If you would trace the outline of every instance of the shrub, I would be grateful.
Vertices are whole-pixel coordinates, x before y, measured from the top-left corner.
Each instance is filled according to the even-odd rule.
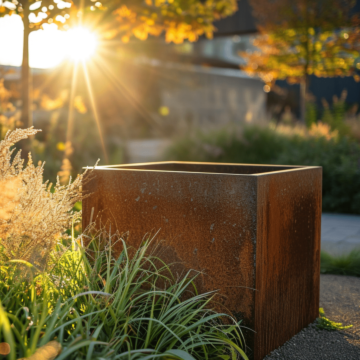
[[[32,265],[28,264],[28,272],[24,271],[24,262],[14,262],[0,268],[0,319],[0,342],[6,342],[14,350],[10,358],[29,357],[39,348],[55,340],[61,345],[62,352],[56,360],[71,359],[199,359],[230,359],[247,358],[241,347],[243,341],[239,325],[230,316],[213,311],[215,293],[198,294],[193,283],[197,275],[186,274],[182,279],[176,281],[169,267],[153,256],[147,256],[149,242],[135,252],[127,248],[125,241],[116,235],[101,233],[91,239],[87,249],[75,243],[56,261],[48,272],[38,272]],[[111,244],[121,240],[123,249],[119,256],[114,256]]]
[[[281,126],[277,128],[253,126],[242,128],[229,128],[214,132],[206,133],[201,133],[177,140],[168,151],[167,158],[182,161],[192,161],[267,164],[302,165],[323,166],[323,211],[360,214],[360,147],[358,143],[345,137],[338,137],[336,131],[331,132],[327,126],[323,124],[313,125],[310,131],[300,127],[293,128]]]
[[[34,122],[36,127],[42,129],[42,132],[35,137],[31,142],[31,149],[34,162],[43,161],[47,164],[44,170],[44,177],[55,183],[57,175],[60,175],[60,179],[67,178],[69,173],[74,177],[81,172],[84,164],[92,164],[96,162],[99,157],[108,164],[118,164],[124,162],[125,152],[123,137],[118,132],[108,128],[103,129],[104,140],[107,156],[103,150],[102,143],[98,128],[95,125],[93,117],[89,112],[83,114],[75,112],[74,117],[70,124],[68,122],[68,112],[63,109],[57,109],[52,111],[38,112]]]
[[[332,274],[354,276],[360,276],[360,250],[352,250],[349,254],[336,256],[333,256],[325,252],[321,252],[321,273],[326,274]]]

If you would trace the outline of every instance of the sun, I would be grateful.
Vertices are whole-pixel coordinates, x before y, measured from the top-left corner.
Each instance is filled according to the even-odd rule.
[[[88,29],[84,27],[78,27],[70,29],[66,33],[66,40],[67,56],[71,59],[76,62],[81,62],[89,60],[95,53],[98,46],[98,40],[95,34]]]
[[[77,63],[82,62],[86,62],[92,58],[100,48],[101,44],[99,33],[92,31],[92,27],[84,25],[73,27],[66,31],[59,30],[56,24],[53,23],[49,24],[44,24],[42,30],[32,31],[29,38],[30,56],[30,66],[34,68],[52,68],[60,65],[65,60],[69,60]],[[23,28],[23,23],[19,14],[10,16],[0,17],[0,64],[4,65],[21,66],[22,58]]]

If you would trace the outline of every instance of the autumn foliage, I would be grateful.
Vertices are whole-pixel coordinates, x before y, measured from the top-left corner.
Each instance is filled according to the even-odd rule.
[[[114,12],[119,22],[119,29],[123,34],[122,40],[126,41],[133,35],[138,38],[144,40],[150,35],[159,36],[163,31],[167,42],[171,42],[180,43],[187,39],[191,41],[196,41],[201,35],[205,35],[210,39],[215,29],[212,23],[216,20],[230,15],[236,11],[237,7],[237,0],[209,0],[205,1],[193,0],[146,0],[144,5],[144,1],[134,0],[120,1],[122,5],[117,9]]]
[[[356,59],[360,50],[360,36],[359,19],[357,15],[350,13],[356,1],[348,0],[324,0],[316,1],[300,0],[295,2],[290,0],[250,0],[261,36],[257,37],[254,44],[259,50],[243,55],[249,63],[244,69],[251,74],[257,73],[266,83],[270,84],[277,79],[286,79],[292,82],[300,82],[306,75],[315,75],[319,77],[336,76],[346,76],[353,75],[358,79],[356,64]]]
[[[119,34],[124,42],[134,36],[144,41],[149,35],[158,36],[164,32],[167,41],[178,43],[187,39],[191,41],[197,40],[199,36],[205,35],[210,38],[215,30],[214,21],[232,14],[237,10],[237,0],[231,0],[127,0],[115,1],[67,0],[63,1],[43,0],[40,5],[36,6],[37,0],[26,0],[19,2],[6,1],[0,4],[0,17],[7,14],[17,14],[24,18],[30,14],[31,18],[29,25],[31,30],[37,30],[45,24],[55,24],[60,28],[66,29],[78,23],[80,18],[91,23],[103,23],[102,34],[109,37]]]

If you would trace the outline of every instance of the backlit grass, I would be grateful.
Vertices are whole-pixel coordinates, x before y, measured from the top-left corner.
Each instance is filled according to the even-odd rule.
[[[244,343],[239,324],[228,315],[213,311],[215,293],[198,294],[194,282],[198,274],[190,272],[181,279],[175,279],[169,267],[154,256],[147,255],[149,248],[148,242],[138,250],[128,249],[125,242],[118,236],[101,233],[91,237],[82,237],[90,243],[86,248],[74,240],[68,249],[58,248],[46,270],[41,272],[29,263],[14,261],[0,264],[0,342],[7,342],[12,350],[8,358],[12,360],[30,356],[39,348],[54,340],[61,345],[62,351],[56,360],[83,359],[182,359],[186,360],[201,359],[248,359],[243,351]],[[113,253],[113,244],[120,241],[123,249],[119,256]]]

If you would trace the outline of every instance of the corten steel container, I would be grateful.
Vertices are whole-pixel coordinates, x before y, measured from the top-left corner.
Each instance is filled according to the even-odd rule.
[[[317,318],[319,305],[320,239],[322,195],[322,167],[173,162],[153,163],[98,167],[94,170],[95,178],[83,188],[93,194],[83,201],[83,228],[88,225],[93,207],[93,216],[117,229],[122,233],[129,231],[129,245],[139,246],[145,234],[161,229],[158,238],[163,241],[165,261],[182,262],[185,269],[203,270],[200,287],[201,291],[219,290],[224,296],[224,304],[234,315],[244,319],[246,325],[256,331],[247,334],[248,344],[253,350],[254,359],[259,360],[276,348],[283,344],[302,329]]]

